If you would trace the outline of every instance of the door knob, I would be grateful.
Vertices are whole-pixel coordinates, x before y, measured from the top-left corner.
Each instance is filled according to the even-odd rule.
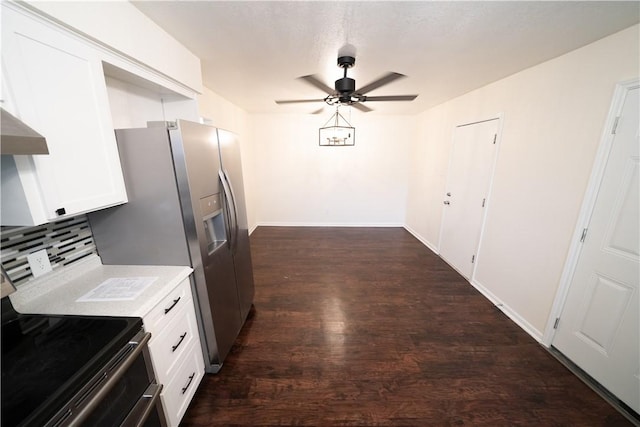
[[[451,202],[447,201],[442,202],[446,205],[450,205],[450,203]]]
[[[452,195],[450,194],[452,193],[448,192],[447,191],[446,196],[450,196],[449,197]]]

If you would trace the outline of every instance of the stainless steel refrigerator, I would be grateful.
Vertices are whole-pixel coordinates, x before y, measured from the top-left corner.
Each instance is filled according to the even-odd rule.
[[[125,204],[89,214],[89,220],[98,252],[104,264],[147,265],[190,265],[195,269],[192,282],[206,371],[212,373],[217,373],[244,323],[253,302],[254,287],[240,154],[237,138],[233,133],[202,124],[180,120],[176,122],[152,122],[145,128],[116,130],[116,135],[129,201]]]

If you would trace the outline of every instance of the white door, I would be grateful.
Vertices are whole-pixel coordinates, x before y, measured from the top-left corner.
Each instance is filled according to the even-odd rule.
[[[457,126],[454,131],[453,145],[447,180],[440,240],[440,256],[466,278],[471,279],[480,238],[485,209],[489,191],[495,158],[499,119],[465,125]]]
[[[637,86],[627,92],[622,111],[618,119],[607,162],[599,187],[579,256],[552,344],[556,348],[621,400],[636,411],[640,413],[640,320],[639,316],[640,290],[640,191],[639,90]]]

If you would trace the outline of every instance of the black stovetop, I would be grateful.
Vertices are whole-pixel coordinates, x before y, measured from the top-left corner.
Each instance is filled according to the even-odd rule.
[[[78,316],[24,315],[18,314],[7,319],[4,297],[3,305],[1,376],[1,423],[2,427],[42,425],[49,419],[142,328],[141,318]]]

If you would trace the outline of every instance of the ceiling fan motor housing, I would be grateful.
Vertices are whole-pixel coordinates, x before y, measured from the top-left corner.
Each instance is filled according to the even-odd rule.
[[[355,92],[355,80],[347,77],[342,78],[335,81],[335,89],[338,93],[342,94]]]

